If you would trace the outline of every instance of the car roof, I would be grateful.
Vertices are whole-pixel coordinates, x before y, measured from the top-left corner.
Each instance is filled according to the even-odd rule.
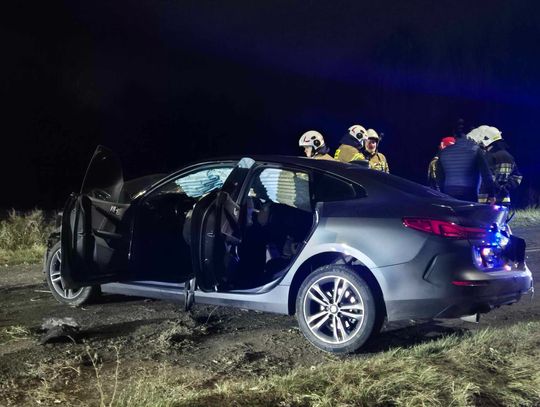
[[[375,188],[375,190],[383,190],[387,193],[394,193],[412,195],[416,198],[451,198],[443,194],[430,188],[407,179],[391,174],[376,170],[370,169],[367,161],[363,160],[356,163],[346,163],[335,160],[315,159],[306,157],[277,155],[230,155],[232,156],[215,157],[211,157],[193,162],[169,174],[167,178],[173,177],[187,168],[194,166],[205,165],[222,162],[237,162],[244,158],[248,157],[254,160],[259,164],[269,163],[276,164],[293,165],[298,168],[311,169],[321,171],[342,177],[365,187],[369,185]]]
[[[268,163],[287,164],[312,169],[316,169],[326,171],[346,177],[349,177],[353,171],[369,171],[367,161],[360,161],[357,163],[346,163],[335,160],[316,159],[298,156],[274,155],[246,155],[242,156],[227,156],[225,157],[209,158],[200,162],[210,162],[229,161],[238,161],[245,157],[251,158],[259,163],[270,162]]]

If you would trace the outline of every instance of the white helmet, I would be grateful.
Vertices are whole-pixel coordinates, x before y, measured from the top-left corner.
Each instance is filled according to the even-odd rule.
[[[301,137],[299,141],[299,147],[312,147],[314,151],[320,148],[326,144],[322,135],[322,134],[315,130],[311,130],[304,133]]]
[[[366,139],[367,132],[365,128],[360,125],[356,124],[349,127],[348,131],[350,135],[354,137],[361,142]]]
[[[496,128],[491,126],[483,125],[472,130],[467,134],[467,138],[472,140],[484,148],[486,148],[494,142],[502,139],[501,132]]]

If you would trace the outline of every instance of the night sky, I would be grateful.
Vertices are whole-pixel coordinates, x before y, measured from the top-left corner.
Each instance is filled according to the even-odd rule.
[[[524,206],[530,189],[540,190],[538,124],[540,120],[540,7],[533,1],[413,1],[378,2],[304,1],[132,1],[39,1],[8,2],[0,14],[2,37],[1,88],[3,102],[1,127],[2,144],[0,208],[59,208],[69,193],[78,190],[88,162],[98,143],[112,148],[121,157],[127,179],[155,172],[169,172],[199,158],[232,154],[302,154],[297,144],[302,133],[313,128],[322,132],[333,151],[349,125],[360,124],[386,134],[379,149],[387,156],[392,173],[424,184],[428,165],[440,139],[452,133],[457,118],[463,117],[469,127],[487,124],[500,128],[525,178],[516,200]]]

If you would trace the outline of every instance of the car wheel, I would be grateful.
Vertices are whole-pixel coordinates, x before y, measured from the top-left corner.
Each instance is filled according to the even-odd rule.
[[[348,267],[339,265],[327,265],[319,268],[306,278],[300,288],[296,303],[296,314],[300,328],[305,336],[312,344],[325,351],[335,353],[350,353],[356,351],[368,340],[375,329],[376,322],[381,319],[377,314],[377,306],[371,290],[365,280]]]
[[[51,292],[55,299],[61,303],[73,306],[80,306],[87,303],[98,295],[99,295],[100,291],[99,287],[84,287],[76,290],[64,288],[61,278],[61,246],[59,241],[50,249],[46,264],[46,280]]]

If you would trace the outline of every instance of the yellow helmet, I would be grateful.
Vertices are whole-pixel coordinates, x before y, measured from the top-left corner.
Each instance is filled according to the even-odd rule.
[[[378,140],[380,140],[380,138],[377,132],[373,129],[369,129],[365,132],[367,133],[366,138],[374,138]]]

